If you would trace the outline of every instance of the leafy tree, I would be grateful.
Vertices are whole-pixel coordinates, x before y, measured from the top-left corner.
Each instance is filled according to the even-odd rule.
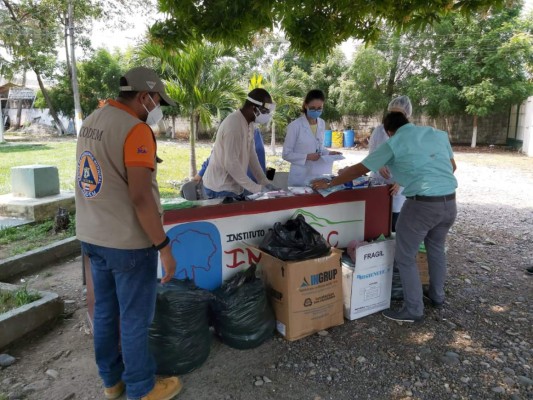
[[[385,0],[378,2],[362,0],[316,0],[312,2],[304,0],[213,0],[207,1],[185,0],[159,0],[160,12],[165,13],[166,19],[158,22],[151,28],[151,36],[171,47],[180,47],[189,42],[202,39],[242,47],[252,42],[255,32],[273,31],[276,26],[284,32],[293,49],[307,55],[325,54],[349,38],[357,38],[369,42],[375,40],[383,29],[381,21],[386,20],[388,29],[397,30],[409,28],[419,28],[436,22],[443,15],[451,11],[460,11],[467,14],[477,11],[487,11],[490,7],[504,5],[504,0],[488,0],[464,1],[438,0],[430,2]]]
[[[283,129],[286,125],[291,115],[297,114],[297,110],[301,107],[301,98],[294,95],[303,93],[299,82],[292,77],[290,73],[285,70],[284,62],[281,59],[274,62],[264,78],[264,87],[270,94],[276,104],[276,110],[271,125],[271,149],[272,155],[276,155],[276,127]]]
[[[372,116],[386,108],[387,104],[387,98],[385,94],[390,67],[384,55],[373,47],[360,49],[355,55],[353,63],[346,72],[337,89],[339,111],[344,115],[355,115]]]
[[[123,58],[120,53],[111,54],[105,49],[99,49],[91,58],[86,61],[80,63],[79,67],[80,93],[83,113],[87,115],[95,109],[98,105],[98,101],[115,97],[119,91],[119,82],[120,78],[126,71],[121,68],[119,59]]]
[[[53,0],[43,0],[39,2],[34,2],[30,0],[21,0],[16,3],[10,0],[2,0],[3,8],[0,8],[0,43],[9,53],[12,58],[12,65],[15,70],[33,70],[36,76],[41,91],[53,119],[61,133],[66,132],[56,113],[55,109],[42,80],[43,76],[52,77],[57,57],[56,49],[58,42],[60,29],[54,15]]]
[[[325,93],[326,99],[322,116],[323,120],[335,121],[339,120],[342,116],[338,106],[338,88],[342,79],[342,76],[348,66],[347,61],[343,53],[339,49],[335,49],[329,57],[324,61],[313,64],[308,85],[305,89],[304,93],[311,89],[320,89]]]
[[[233,73],[232,64],[224,62],[224,58],[233,56],[234,52],[221,45],[215,45],[207,43],[193,43],[178,51],[170,51],[156,44],[147,43],[141,48],[140,55],[142,59],[155,61],[159,66],[162,76],[167,82],[168,93],[189,117],[190,121],[190,177],[196,176],[196,165],[195,142],[200,121],[204,126],[211,127],[213,120],[213,116],[219,110],[231,110],[244,100],[245,92],[238,79]]]
[[[533,65],[533,38],[530,33],[524,31],[524,23],[519,19],[520,5],[498,12],[493,12],[486,15],[477,15],[473,17],[478,21],[474,23],[460,15],[450,16],[437,25],[431,43],[433,50],[428,69],[425,74],[428,79],[439,82],[438,91],[446,95],[442,99],[448,104],[462,104],[462,110],[473,117],[472,147],[476,146],[478,117],[482,117],[499,110],[506,110],[513,104],[519,103],[533,93],[533,84],[527,70]],[[454,107],[450,107],[450,111],[455,111]]]
[[[98,49],[89,60],[78,62],[80,100],[83,113],[85,117],[98,107],[99,101],[114,97],[118,94],[119,88],[119,79],[125,71],[121,70],[119,63],[121,56],[119,52],[112,55],[105,49]],[[55,108],[63,115],[73,119],[74,109],[74,103],[70,78],[65,64],[63,67],[63,74],[57,76],[57,82],[49,91],[49,96]],[[42,95],[39,94],[35,102],[35,107],[40,108],[46,108],[46,104],[43,100]]]

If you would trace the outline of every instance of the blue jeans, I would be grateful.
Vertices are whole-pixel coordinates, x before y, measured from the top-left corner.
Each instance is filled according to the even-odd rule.
[[[90,257],[91,273],[94,285],[95,304],[94,315],[94,343],[96,363],[105,387],[112,387],[121,380],[125,383],[128,398],[133,399],[141,398],[151,391],[155,383],[155,363],[149,350],[148,339],[148,330],[153,318],[155,309],[157,277],[157,251],[151,248],[132,250],[121,250],[99,246],[82,242],[82,251]],[[122,355],[119,348],[120,342]]]

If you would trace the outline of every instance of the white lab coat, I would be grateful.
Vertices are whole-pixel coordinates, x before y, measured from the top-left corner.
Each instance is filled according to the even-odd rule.
[[[369,143],[369,155],[373,152],[381,145],[386,142],[390,138],[387,134],[384,129],[383,124],[375,128],[370,138]],[[406,199],[403,194],[403,187],[400,187],[399,191],[393,196],[392,207],[392,213],[399,213]],[[386,179],[378,172],[371,172],[369,176],[373,177],[378,183],[394,184],[395,182],[391,174],[391,179]]]
[[[317,152],[323,155],[329,154],[329,150],[325,149],[323,145],[325,128],[325,121],[319,118],[317,120],[317,131],[315,136],[305,115],[302,116],[290,123],[287,128],[287,132],[283,148],[282,158],[291,163],[288,181],[288,186],[305,186],[309,179],[324,174],[332,174],[333,161],[325,161],[321,158],[316,161],[306,160],[308,154]]]

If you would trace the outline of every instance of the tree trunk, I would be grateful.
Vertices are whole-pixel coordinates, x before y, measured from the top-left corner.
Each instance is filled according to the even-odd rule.
[[[451,143],[452,139],[452,130],[451,117],[445,117],[445,119],[446,131],[447,131],[450,143]]]
[[[398,68],[398,63],[400,55],[399,36],[393,44],[393,52],[391,62],[391,69],[390,69],[385,91],[385,95],[388,101],[392,100],[392,97],[394,93],[395,85],[396,75]],[[388,105],[384,112],[384,116],[387,114],[388,110]]]
[[[189,134],[190,142],[190,177],[193,178],[197,172],[196,168],[196,164],[195,143],[196,131],[198,127],[198,120],[194,112],[195,111],[191,111],[190,120],[190,136]]]
[[[65,134],[65,129],[56,112],[51,100],[45,87],[42,81],[40,74],[38,70],[34,69],[38,82],[40,88],[47,105],[49,109],[49,112],[53,119],[55,123],[60,135]]]
[[[72,74],[71,78],[75,109],[74,117],[74,121],[76,133],[78,136],[81,129],[82,121],[82,114],[79,91],[77,76],[77,70],[75,54],[74,18],[73,0],[69,0],[69,4],[68,8],[69,18],[70,44],[70,48],[71,66]]]
[[[15,126],[14,124],[15,129],[20,129],[21,125],[22,104],[22,100],[19,100],[17,107],[17,112],[15,122]],[[24,88],[26,84],[26,71],[24,68],[23,72],[22,87]]]
[[[473,117],[473,131],[471,145],[472,148],[475,148],[477,143],[477,129],[478,127],[477,123],[478,117],[479,116],[475,115]]]
[[[68,75],[70,80],[72,79],[72,75],[70,57],[69,53],[68,36],[68,32],[69,22],[68,17],[66,14],[64,17],[65,24],[64,27],[64,41],[66,60],[66,64]]]
[[[171,136],[170,136],[173,140],[176,136],[176,132],[175,121],[176,118],[173,114],[171,118],[172,124],[172,129]]]
[[[275,123],[276,122],[272,121],[271,126],[271,153],[274,157],[276,154],[276,148],[275,129]]]
[[[0,102],[0,143],[3,143],[4,141],[4,120],[2,108],[1,101]]]

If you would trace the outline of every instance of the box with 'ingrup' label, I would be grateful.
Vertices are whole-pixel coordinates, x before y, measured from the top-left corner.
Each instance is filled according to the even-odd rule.
[[[341,251],[332,248],[330,254],[318,258],[301,261],[282,261],[262,251],[259,263],[275,313],[277,330],[288,340],[296,340],[328,328],[343,324],[343,307],[342,284],[340,261]]]
[[[386,309],[390,307],[391,292],[395,244],[395,240],[387,240],[368,244],[357,248],[355,265],[345,261],[342,262],[342,281],[344,301],[344,315],[346,319],[353,320]]]

